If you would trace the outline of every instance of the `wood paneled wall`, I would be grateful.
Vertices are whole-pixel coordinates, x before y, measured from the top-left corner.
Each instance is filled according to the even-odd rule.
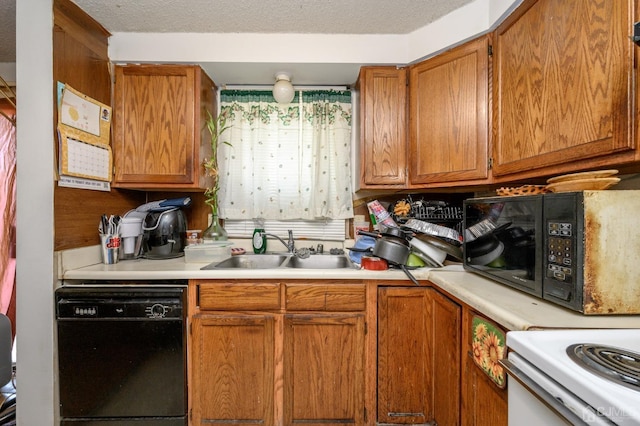
[[[53,40],[54,45],[53,64],[53,82],[52,89],[55,93],[58,80],[103,103],[111,105],[111,82],[109,62],[107,49],[109,33],[99,24],[69,0],[53,0],[54,23]],[[100,216],[104,213],[111,214],[120,214],[143,203],[145,199],[145,192],[115,190],[105,192],[59,187],[56,182],[54,192],[54,223],[55,229],[54,250],[61,250],[98,244],[99,240],[97,227]],[[58,142],[55,131],[58,109],[54,107],[52,142],[57,146]]]

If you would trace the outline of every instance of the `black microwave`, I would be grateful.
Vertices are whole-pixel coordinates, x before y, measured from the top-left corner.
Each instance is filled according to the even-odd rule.
[[[463,265],[465,269],[558,305],[587,314],[640,314],[640,219],[637,213],[640,209],[640,190],[606,190],[556,193],[522,196],[474,198],[463,201],[463,248],[464,256]]]

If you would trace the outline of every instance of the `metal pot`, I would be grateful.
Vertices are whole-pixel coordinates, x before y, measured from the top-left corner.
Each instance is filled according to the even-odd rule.
[[[372,236],[377,238],[376,242],[373,248],[373,255],[384,259],[388,262],[397,266],[400,267],[405,274],[414,284],[419,285],[419,283],[413,275],[409,271],[406,266],[407,260],[411,251],[408,239],[406,237],[406,233],[404,238],[390,235],[382,235],[377,233],[373,233],[365,231],[359,231],[359,234],[363,235]]]
[[[410,252],[410,247],[400,242],[387,237],[381,237],[376,243],[373,249],[373,254],[390,262],[397,265],[405,265]]]

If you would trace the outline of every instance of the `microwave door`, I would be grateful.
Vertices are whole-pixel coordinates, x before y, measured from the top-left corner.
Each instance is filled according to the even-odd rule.
[[[542,210],[542,198],[538,196],[523,196],[519,197],[494,197],[465,200],[465,214],[464,267],[468,270],[478,273],[488,278],[540,297],[542,296],[542,278],[541,274],[542,256],[542,231],[540,226]]]

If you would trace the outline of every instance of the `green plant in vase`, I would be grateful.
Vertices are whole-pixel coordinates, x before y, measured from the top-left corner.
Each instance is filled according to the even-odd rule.
[[[212,214],[212,221],[208,228],[204,231],[202,236],[205,243],[215,241],[227,240],[227,233],[221,225],[219,220],[218,211],[218,201],[217,197],[219,188],[219,179],[217,155],[219,146],[222,143],[231,146],[230,142],[220,141],[220,135],[231,126],[226,126],[226,116],[223,112],[214,118],[211,113],[207,111],[208,117],[206,121],[207,128],[211,135],[211,145],[212,153],[210,158],[204,161],[205,174],[212,179],[212,185],[204,191],[205,203],[211,208]]]

